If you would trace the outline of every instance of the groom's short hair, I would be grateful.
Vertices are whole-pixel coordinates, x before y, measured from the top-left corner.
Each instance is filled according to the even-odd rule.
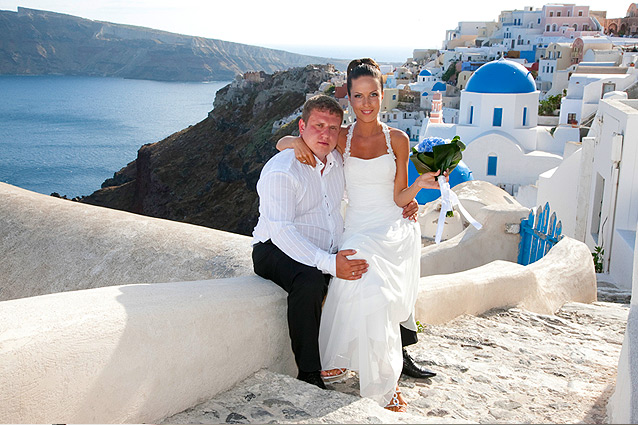
[[[340,117],[341,120],[343,120],[343,110],[339,104],[335,99],[331,97],[326,95],[320,94],[312,97],[305,102],[302,112],[302,120],[307,123],[309,118],[312,111],[316,110],[323,111],[327,111]]]

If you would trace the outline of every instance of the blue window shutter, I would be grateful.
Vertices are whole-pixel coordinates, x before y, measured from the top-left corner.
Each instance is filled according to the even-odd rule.
[[[497,156],[488,156],[487,173],[488,176],[496,176],[497,168]]]
[[[494,108],[493,125],[493,126],[497,127],[496,126],[500,127],[502,124],[502,115],[503,109],[501,108]]]

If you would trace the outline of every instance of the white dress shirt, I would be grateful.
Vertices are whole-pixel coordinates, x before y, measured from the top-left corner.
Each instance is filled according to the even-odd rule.
[[[314,168],[299,162],[296,158],[293,149],[288,149],[277,154],[267,162],[262,171],[257,186],[259,198],[259,219],[253,233],[253,243],[264,242],[269,239],[288,256],[305,265],[316,267],[324,273],[336,276],[336,254],[343,231],[343,219],[340,212],[341,201],[344,193],[344,185],[343,162],[340,154],[334,151],[327,155],[326,165],[316,158],[317,164]]]

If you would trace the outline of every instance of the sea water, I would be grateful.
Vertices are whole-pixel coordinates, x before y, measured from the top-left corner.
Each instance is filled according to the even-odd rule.
[[[216,91],[230,82],[190,83],[162,82],[108,78],[56,76],[0,76],[0,181],[47,195],[56,192],[69,198],[90,194],[101,187],[102,182],[136,158],[137,151],[142,145],[158,141],[204,119],[212,109]]]

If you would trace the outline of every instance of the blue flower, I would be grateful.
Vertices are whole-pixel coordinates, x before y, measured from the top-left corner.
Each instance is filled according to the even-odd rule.
[[[416,151],[421,153],[426,152],[432,152],[432,148],[435,146],[444,144],[449,143],[449,141],[438,137],[428,137],[415,146]]]
[[[447,140],[436,137],[430,137],[425,139],[413,148],[409,158],[415,166],[418,173],[422,174],[426,172],[447,171],[451,172],[462,158],[462,152],[465,148],[458,135],[451,140]]]

